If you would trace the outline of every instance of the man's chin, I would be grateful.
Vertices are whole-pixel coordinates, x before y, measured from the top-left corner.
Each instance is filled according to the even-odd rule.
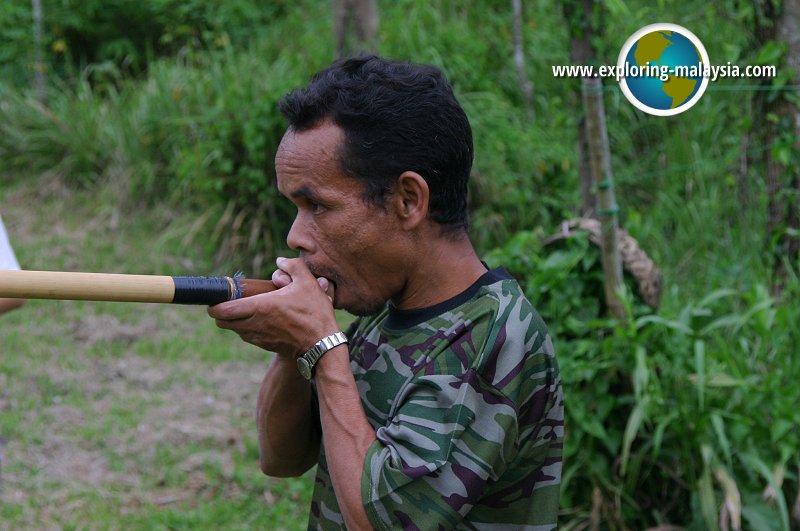
[[[349,313],[357,317],[367,317],[375,314],[379,310],[371,311],[366,309],[362,309],[356,308],[353,309],[341,308],[346,310]]]
[[[341,297],[337,296],[334,300],[334,307],[338,309],[342,309],[358,317],[364,317],[373,315],[383,309],[385,305],[385,301],[368,301],[360,299],[352,300],[347,300],[343,293]]]
[[[387,301],[369,300],[360,296],[347,289],[347,282],[340,282],[341,278],[336,272],[329,268],[316,266],[313,264],[307,264],[310,270],[315,277],[323,277],[327,279],[329,283],[329,295],[332,291],[332,303],[334,308],[344,310],[352,314],[360,317],[372,315],[381,310]]]

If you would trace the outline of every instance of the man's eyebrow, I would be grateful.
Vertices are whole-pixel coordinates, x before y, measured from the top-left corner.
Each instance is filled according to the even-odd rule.
[[[290,195],[291,198],[299,198],[311,200],[315,200],[318,198],[308,186],[303,186],[291,192]]]

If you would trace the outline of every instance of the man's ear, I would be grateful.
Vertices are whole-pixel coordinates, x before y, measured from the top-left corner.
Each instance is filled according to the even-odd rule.
[[[397,180],[392,198],[393,206],[399,217],[403,228],[408,229],[414,229],[427,218],[430,195],[428,184],[420,174],[412,171],[406,171],[399,176]]]

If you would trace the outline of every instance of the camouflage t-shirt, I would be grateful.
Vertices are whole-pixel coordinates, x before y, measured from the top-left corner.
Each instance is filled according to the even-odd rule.
[[[361,477],[363,504],[375,529],[519,529],[550,530],[556,527],[562,460],[563,426],[563,399],[558,367],[547,329],[516,283],[503,268],[486,272],[473,286],[452,299],[425,309],[403,311],[389,305],[376,315],[358,319],[347,333],[350,340],[351,366],[368,420],[378,436],[368,451]],[[322,447],[317,471],[309,524],[310,529],[340,529],[344,527]]]

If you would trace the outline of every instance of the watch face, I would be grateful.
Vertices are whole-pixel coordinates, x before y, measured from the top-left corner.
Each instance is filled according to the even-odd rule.
[[[307,360],[300,356],[297,360],[297,365],[298,369],[302,376],[308,380],[312,379],[311,378],[311,367]]]

